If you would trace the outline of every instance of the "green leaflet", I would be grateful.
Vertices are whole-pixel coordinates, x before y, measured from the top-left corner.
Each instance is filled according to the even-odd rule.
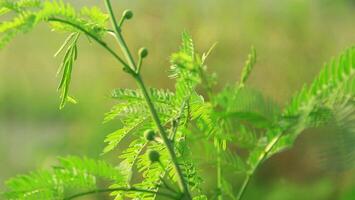
[[[101,160],[97,160],[85,158],[81,158],[73,156],[68,156],[70,157],[63,157],[59,158],[61,167],[62,167],[66,169],[74,169],[77,171],[84,171],[85,173],[92,174],[98,177],[113,181],[116,183],[121,183],[125,182],[125,177],[121,174],[120,170]]]
[[[69,40],[70,38],[72,40],[68,42],[66,41],[64,44],[71,42],[68,46],[63,58],[61,65],[58,70],[57,74],[58,74],[62,73],[62,77],[58,87],[58,89],[60,92],[60,96],[61,100],[60,105],[60,109],[64,108],[65,105],[67,101],[75,103],[76,102],[73,98],[69,97],[69,90],[71,79],[74,62],[76,61],[77,57],[77,42],[79,38],[80,35],[81,34],[77,33],[73,36],[69,36]],[[61,47],[60,51],[63,48]]]
[[[144,98],[143,95],[140,90],[124,89],[119,88],[121,89],[116,89],[112,91],[111,97],[118,100],[123,101],[135,101],[144,102]],[[165,104],[174,106],[175,100],[175,94],[167,90],[152,88],[150,88],[150,95],[153,100],[157,103]]]
[[[106,136],[105,142],[108,143],[106,147],[104,148],[103,153],[107,153],[113,150],[122,140],[122,139],[130,134],[132,134],[139,131],[142,132],[147,128],[147,123],[148,121],[146,117],[138,117],[134,120],[133,118],[131,122],[126,121],[125,126],[121,128]]]
[[[149,110],[144,99],[143,94],[139,90],[123,89],[114,89],[111,95],[112,98],[119,100],[119,103],[113,106],[111,110],[105,116],[104,122],[108,122],[114,119],[119,116],[123,118],[133,118],[144,115],[149,115]],[[159,114],[168,116],[172,115],[177,112],[178,107],[176,105],[175,94],[167,90],[162,90],[151,88],[150,93],[151,98],[155,101],[155,105],[157,110]]]

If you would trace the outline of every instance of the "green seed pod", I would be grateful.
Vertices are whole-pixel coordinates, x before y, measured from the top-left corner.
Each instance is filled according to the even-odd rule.
[[[132,18],[133,16],[133,12],[130,10],[128,9],[123,12],[123,17],[128,20]]]
[[[154,141],[155,139],[156,134],[153,130],[149,129],[151,130],[146,130],[144,133],[144,137],[145,137],[147,141]]]
[[[160,153],[154,150],[150,150],[148,153],[149,160],[153,163],[155,162],[159,162],[160,160]]]
[[[144,58],[148,56],[148,49],[143,47],[143,49],[142,47],[139,51],[139,56],[142,58]]]

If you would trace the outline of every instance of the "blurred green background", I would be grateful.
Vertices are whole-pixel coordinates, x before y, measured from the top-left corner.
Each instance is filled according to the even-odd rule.
[[[147,83],[154,87],[172,88],[173,82],[168,78],[169,54],[177,49],[182,31],[186,30],[193,35],[198,50],[205,51],[214,43],[219,42],[208,62],[210,69],[218,73],[220,86],[237,81],[242,66],[251,46],[255,46],[259,56],[258,63],[249,80],[249,85],[260,90],[266,95],[270,96],[281,105],[285,104],[290,96],[305,83],[310,82],[325,62],[342,50],[355,44],[355,0],[349,0],[170,0],[151,0],[147,1],[129,0],[113,1],[117,12],[121,12],[126,8],[131,8],[135,14],[135,18],[125,25],[124,34],[133,51],[144,45],[150,50],[150,55],[142,71]],[[47,26],[42,25],[28,35],[20,35],[4,49],[0,51],[0,191],[4,186],[3,181],[14,175],[49,166],[54,163],[57,156],[71,154],[99,157],[104,145],[103,140],[106,135],[120,126],[114,123],[102,124],[103,115],[114,102],[107,97],[111,89],[119,87],[136,87],[133,83],[109,55],[95,44],[90,45],[85,39],[81,39],[78,60],[74,70],[71,93],[79,100],[79,104],[66,106],[62,111],[58,110],[59,100],[56,90],[58,79],[55,74],[61,59],[54,59],[53,55],[66,35],[51,33]],[[271,159],[263,165],[247,192],[247,199],[288,200],[355,200],[355,171],[352,167],[339,168],[329,167],[319,156],[323,146],[331,141],[335,133],[329,128],[308,131],[300,137],[294,148]],[[78,7],[85,5],[97,5],[103,8],[102,0],[66,0]],[[115,162],[115,152],[103,157]]]

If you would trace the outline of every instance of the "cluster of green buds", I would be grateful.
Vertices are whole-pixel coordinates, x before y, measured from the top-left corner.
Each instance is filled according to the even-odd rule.
[[[142,47],[138,52],[138,62],[136,70],[137,75],[140,71],[140,69],[142,65],[143,59],[147,57],[148,55],[148,49],[144,47]],[[123,25],[123,23],[127,20],[128,20],[132,19],[134,15],[132,11],[128,9],[123,12],[123,13],[119,23],[119,29],[121,29]]]
[[[152,163],[156,162],[160,162],[160,153],[154,150],[149,150],[147,154],[149,159]],[[147,141],[149,142],[156,141],[157,137],[157,135],[155,131],[150,129],[144,132],[144,136]]]

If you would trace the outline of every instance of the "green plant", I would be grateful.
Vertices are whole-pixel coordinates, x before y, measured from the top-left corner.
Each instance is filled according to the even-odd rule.
[[[154,199],[158,197],[169,199],[191,199],[198,200],[210,198],[225,199],[242,199],[250,180],[260,165],[270,157],[292,146],[298,135],[305,129],[322,125],[333,119],[340,121],[339,125],[346,127],[354,121],[348,120],[354,112],[355,47],[350,48],[327,64],[313,83],[305,87],[293,97],[289,104],[281,110],[275,103],[245,85],[257,60],[255,51],[253,47],[237,84],[227,86],[219,92],[214,91],[216,80],[215,75],[207,73],[206,60],[213,48],[200,55],[196,52],[190,35],[183,33],[181,49],[172,55],[170,77],[176,80],[174,92],[162,89],[147,88],[142,78],[140,70],[148,52],[146,48],[139,49],[138,60],[134,60],[122,34],[122,28],[125,22],[133,17],[132,11],[126,10],[119,21],[114,16],[110,0],[105,0],[108,15],[97,8],[83,8],[78,12],[71,6],[61,1],[19,0],[0,0],[0,16],[9,14],[14,18],[0,23],[0,48],[19,33],[26,33],[42,22],[48,23],[54,30],[69,33],[68,37],[55,55],[63,54],[63,61],[58,71],[62,76],[58,89],[60,93],[60,109],[68,102],[76,102],[69,94],[69,89],[73,67],[78,55],[78,42],[81,36],[86,36],[98,44],[115,58],[125,72],[135,80],[139,89],[115,89],[112,93],[112,98],[119,101],[105,117],[106,122],[119,118],[123,123],[123,127],[108,135],[105,141],[107,145],[102,153],[108,153],[117,147],[127,135],[133,138],[129,146],[120,155],[121,164],[115,167],[103,161],[74,157],[59,158],[59,163],[50,171],[39,171],[13,178],[7,182],[8,189],[3,194],[6,199],[46,199],[63,199],[67,200],[96,193],[109,193],[116,199]],[[201,163],[212,161],[216,169],[216,189],[212,194],[208,194],[202,189]],[[245,176],[238,193],[234,191],[227,177],[239,172]],[[114,37],[121,48],[124,59],[104,41],[105,34]],[[198,144],[201,148],[197,155],[192,153],[194,144]],[[111,20],[112,30],[106,27]]]

